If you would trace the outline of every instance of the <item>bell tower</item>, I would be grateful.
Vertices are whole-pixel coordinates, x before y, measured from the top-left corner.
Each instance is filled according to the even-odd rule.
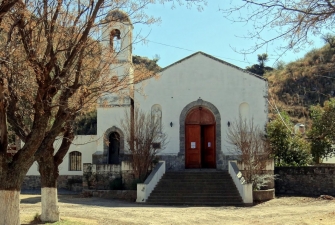
[[[116,59],[120,62],[132,62],[132,34],[133,26],[127,14],[119,10],[114,10],[109,12],[105,20],[107,23],[107,28],[104,34],[104,36],[108,35],[110,37],[104,39],[105,45],[109,45],[110,49],[115,55]]]
[[[102,45],[104,46],[104,50],[106,54],[112,62],[109,68],[110,79],[111,79],[116,83],[123,81],[123,83],[119,85],[125,88],[117,93],[107,93],[100,98],[100,106],[104,105],[108,107],[119,106],[117,107],[128,105],[133,97],[133,82],[132,49],[132,34],[133,26],[128,16],[125,12],[118,10],[114,10],[108,13],[104,21],[102,32]]]
[[[123,131],[120,126],[120,120],[125,117],[125,112],[132,116],[133,108],[133,79],[132,48],[132,34],[133,26],[127,14],[119,10],[114,10],[109,12],[104,20],[100,29],[102,53],[103,60],[107,61],[109,66],[106,69],[106,85],[112,84],[111,88],[107,88],[106,92],[101,95],[98,101],[97,114],[97,134],[100,138],[98,142],[96,155],[99,159],[99,163],[106,164],[116,164],[121,161],[125,152],[123,136]],[[102,79],[102,85],[105,85]]]

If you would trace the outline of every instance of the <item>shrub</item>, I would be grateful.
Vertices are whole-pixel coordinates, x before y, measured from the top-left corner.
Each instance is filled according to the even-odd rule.
[[[276,119],[267,124],[267,137],[270,143],[271,148],[273,152],[276,166],[302,166],[309,165],[312,161],[312,157],[310,151],[310,144],[302,137],[298,135],[293,135],[289,129],[289,128],[293,129],[293,125],[290,121],[288,116],[282,113],[281,117],[277,114]]]
[[[130,186],[130,190],[137,190],[137,184],[139,183],[143,183],[143,179],[134,179],[131,184]]]
[[[115,178],[114,180],[110,181],[110,182],[109,186],[110,190],[122,190],[123,188],[122,178]]]

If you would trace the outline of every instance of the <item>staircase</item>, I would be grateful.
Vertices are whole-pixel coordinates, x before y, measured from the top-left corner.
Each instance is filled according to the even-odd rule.
[[[146,202],[150,204],[171,205],[186,205],[201,206],[205,205],[214,206],[243,206],[244,204],[235,185],[227,171],[205,170],[184,170],[186,171],[170,172],[166,172],[153,191]]]

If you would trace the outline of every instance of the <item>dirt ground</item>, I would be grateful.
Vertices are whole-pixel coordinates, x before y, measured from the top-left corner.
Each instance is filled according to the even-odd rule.
[[[92,225],[97,224],[101,225],[104,224],[123,225],[144,224],[170,225],[181,224],[189,225],[200,224],[229,224],[251,224],[255,225],[262,224],[300,224],[311,224],[315,225],[322,224],[335,224],[335,200],[325,200],[317,198],[299,197],[280,197],[273,200],[250,207],[198,207],[176,206],[156,206],[95,198],[81,198],[78,196],[63,195],[59,197],[59,204],[61,215],[61,219],[65,221],[73,221],[73,224],[88,224]],[[21,224],[29,224],[35,214],[41,212],[40,195],[21,195]]]

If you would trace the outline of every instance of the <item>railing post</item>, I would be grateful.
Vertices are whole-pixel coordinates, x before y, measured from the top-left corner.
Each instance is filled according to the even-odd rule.
[[[137,185],[137,197],[136,202],[146,202],[146,201],[157,184],[161,178],[165,173],[166,170],[165,161],[159,161],[155,168],[152,171],[144,183],[138,184]]]
[[[228,164],[228,169],[229,173],[233,180],[245,204],[252,204],[253,202],[252,184],[249,184],[245,182],[245,180],[242,175],[241,171],[239,171],[236,161],[229,161]]]

